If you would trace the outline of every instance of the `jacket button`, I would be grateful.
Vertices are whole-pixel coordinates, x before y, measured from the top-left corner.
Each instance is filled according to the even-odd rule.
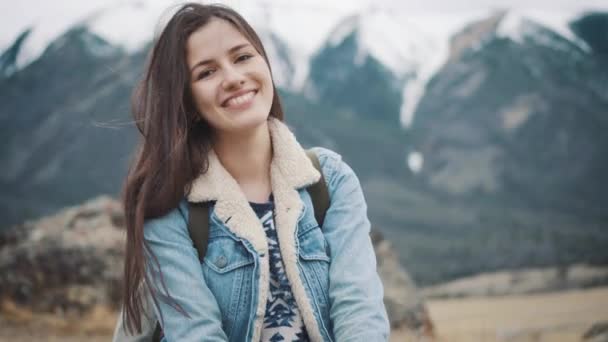
[[[225,256],[221,255],[216,259],[215,264],[218,268],[224,268],[227,264],[227,260]]]

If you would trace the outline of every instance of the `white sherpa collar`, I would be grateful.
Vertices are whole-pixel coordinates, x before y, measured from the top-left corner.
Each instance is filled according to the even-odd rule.
[[[258,221],[246,198],[235,179],[228,173],[213,150],[208,155],[209,165],[208,170],[193,181],[190,191],[187,197],[189,202],[217,201],[214,207],[215,213],[228,227],[235,235],[245,238],[250,241],[259,252],[263,252],[267,250],[265,235],[261,226],[259,232],[252,228]],[[318,181],[320,175],[311,162],[303,149],[287,126],[277,119],[270,117],[268,123],[273,150],[271,166],[271,181],[273,194],[284,192],[305,187]]]
[[[277,119],[270,117],[268,123],[273,149],[273,156],[271,167],[279,170],[286,185],[294,189],[299,189],[314,183],[319,179],[320,175],[310,161],[305,152],[293,134],[285,124]],[[228,200],[236,201],[244,198],[237,183],[221,164],[215,152],[211,150],[209,154],[209,170],[194,180],[187,200],[192,202]]]

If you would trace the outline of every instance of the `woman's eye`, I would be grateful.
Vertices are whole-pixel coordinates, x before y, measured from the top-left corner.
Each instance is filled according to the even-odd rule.
[[[252,55],[248,54],[244,54],[239,56],[238,56],[236,60],[236,62],[241,62],[246,60],[252,57]]]
[[[213,72],[213,70],[212,69],[208,69],[199,73],[197,77],[197,80],[203,79],[209,77]]]

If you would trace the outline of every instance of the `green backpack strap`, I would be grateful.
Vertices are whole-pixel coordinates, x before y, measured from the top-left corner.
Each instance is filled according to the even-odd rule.
[[[309,186],[307,190],[312,199],[315,216],[315,218],[321,229],[323,226],[325,215],[330,205],[330,197],[320,163],[316,154],[310,149],[306,150],[306,154],[313,164],[316,169],[321,175],[320,179],[315,183]]]

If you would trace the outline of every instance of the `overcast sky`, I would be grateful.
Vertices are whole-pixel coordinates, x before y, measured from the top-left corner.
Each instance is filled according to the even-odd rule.
[[[395,11],[414,12],[455,12],[484,9],[505,8],[512,8],[522,10],[539,10],[551,12],[578,12],[589,9],[608,10],[608,0],[475,0],[461,1],[439,0],[288,0],[224,0],[223,2],[232,6],[238,10],[244,6],[252,6],[252,1],[260,5],[255,6],[283,7],[287,10],[292,10],[300,12],[308,12],[313,11],[337,17],[348,14],[358,9],[365,8],[372,6],[390,8]],[[164,0],[89,0],[85,1],[75,0],[36,1],[32,0],[6,1],[0,1],[0,49],[6,48],[24,28],[29,26],[43,27],[44,32],[38,31],[33,39],[48,40],[57,36],[66,30],[68,26],[96,10],[115,6],[122,3],[131,3],[141,1],[157,9],[158,13],[175,3],[180,3],[184,1]]]

